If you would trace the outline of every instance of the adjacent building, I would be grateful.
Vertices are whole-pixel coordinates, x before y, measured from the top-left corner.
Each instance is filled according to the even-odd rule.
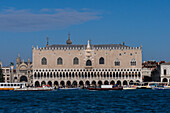
[[[4,79],[5,84],[6,83],[10,83],[11,81],[11,76],[10,67],[2,67],[2,72],[4,76],[3,75]]]
[[[143,81],[146,82],[152,82],[150,81],[160,82],[161,81],[160,76],[160,64],[165,63],[165,61],[162,61],[158,62],[154,60],[150,60],[146,62],[144,61],[142,64],[142,71]]]
[[[26,83],[27,86],[32,86],[33,84],[32,85],[33,75],[33,68],[32,70],[33,66],[31,61],[28,57],[28,61],[26,62],[23,60],[22,62],[20,56],[18,56],[16,60],[16,69],[11,71],[13,72],[12,76],[13,74],[12,78],[12,82],[19,83],[17,82],[22,82]]]
[[[160,72],[161,82],[169,82],[170,84],[170,62],[166,62],[168,63],[164,63],[160,65]]]
[[[67,40],[65,45],[59,45],[61,44],[53,45],[49,45],[48,40],[46,47],[39,48],[37,47],[32,47],[33,59],[33,86],[40,86],[44,84],[48,84],[52,86],[72,86],[91,85],[112,84],[127,85],[131,82],[142,82],[142,54],[142,47],[131,47],[124,44],[126,43],[120,44],[111,44],[95,45],[91,45],[89,41],[88,41],[87,45],[74,45],[70,39],[70,35]]]

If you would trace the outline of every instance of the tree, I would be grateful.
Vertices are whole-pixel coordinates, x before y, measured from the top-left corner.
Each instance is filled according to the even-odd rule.
[[[2,72],[2,69],[0,67],[0,82],[4,82],[4,77],[2,76],[4,76]]]

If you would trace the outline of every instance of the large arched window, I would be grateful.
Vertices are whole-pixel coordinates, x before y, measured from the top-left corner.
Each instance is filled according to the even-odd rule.
[[[99,60],[99,64],[104,64],[104,58],[102,56]]]
[[[43,65],[47,65],[47,60],[44,56],[41,61],[42,66]]]
[[[73,64],[76,65],[80,64],[79,63],[79,60],[76,56],[73,60]]]
[[[87,60],[86,62],[86,66],[92,66],[92,64],[91,60]]]
[[[131,66],[136,66],[136,60],[134,59],[132,59],[130,63],[131,63]]]
[[[60,56],[57,60],[57,65],[62,65],[63,63],[63,61],[61,57]]]
[[[120,66],[120,62],[117,58],[114,63],[115,63],[115,66]]]

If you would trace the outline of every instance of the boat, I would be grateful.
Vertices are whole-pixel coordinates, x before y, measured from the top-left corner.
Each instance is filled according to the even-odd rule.
[[[166,82],[157,84],[157,86],[152,88],[154,90],[170,90],[170,85],[169,87],[168,83],[164,83]]]
[[[116,86],[108,85],[102,85],[99,87],[89,87],[86,89],[91,90],[106,90],[104,91],[111,90],[123,90],[123,87]]]
[[[152,89],[152,87],[150,87],[148,82],[141,82],[143,83],[139,83],[139,86],[138,84],[137,89]]]
[[[45,85],[41,87],[27,87],[29,88],[26,87],[18,89],[19,88],[15,88],[14,91],[53,91],[54,89],[54,88],[47,85]]]
[[[156,90],[170,90],[170,86],[166,87],[167,86],[158,86],[151,89]]]
[[[11,90],[23,88],[25,87],[25,83],[0,83],[0,90],[7,90],[5,91]]]
[[[78,90],[82,88],[78,87],[76,88],[58,88],[58,90]]]
[[[123,90],[134,90],[138,88],[135,86],[123,86]]]

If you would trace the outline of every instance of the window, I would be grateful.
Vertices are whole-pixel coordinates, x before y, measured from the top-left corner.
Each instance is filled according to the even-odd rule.
[[[104,64],[104,58],[102,56],[99,60],[99,64]]]
[[[134,59],[132,59],[130,63],[131,63],[131,66],[136,66],[136,60]]]
[[[44,56],[41,61],[42,66],[43,65],[47,65],[47,60]]]
[[[87,60],[86,62],[86,66],[92,66],[92,64],[91,60]]]
[[[115,63],[115,66],[120,66],[120,62],[117,58],[114,63]]]
[[[57,60],[57,65],[62,65],[63,63],[63,61],[61,57],[60,56]]]
[[[76,56],[73,60],[73,64],[76,65],[80,64],[79,63],[79,60]]]
[[[168,74],[167,73],[165,68],[164,71],[164,75]]]

